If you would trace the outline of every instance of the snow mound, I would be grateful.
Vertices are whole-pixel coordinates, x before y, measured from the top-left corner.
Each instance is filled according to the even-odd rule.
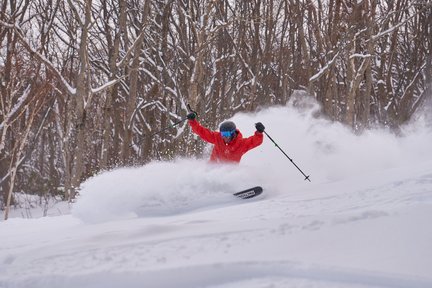
[[[255,114],[238,114],[233,119],[246,137],[253,132],[253,123],[260,121],[267,127],[267,131],[307,174],[311,175],[312,183],[304,181],[302,176],[267,138],[263,145],[246,154],[240,165],[211,165],[205,160],[181,159],[170,162],[154,162],[142,167],[114,169],[87,180],[81,188],[81,194],[70,215],[37,219],[11,219],[0,223],[2,247],[0,251],[0,287],[18,288],[85,287],[140,287],[275,288],[298,287],[333,288],[431,288],[432,251],[431,247],[432,231],[432,183],[431,122],[423,118],[403,128],[398,137],[382,129],[375,129],[356,136],[342,125],[331,122],[319,116],[319,108],[312,101],[288,106],[270,108]],[[231,196],[232,192],[259,184],[265,188],[260,199],[241,200]]]

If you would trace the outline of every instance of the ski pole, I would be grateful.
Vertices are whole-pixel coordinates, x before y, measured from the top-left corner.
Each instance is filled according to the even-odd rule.
[[[148,135],[144,134],[141,138],[135,145],[139,145],[144,141],[143,137],[145,136],[150,137],[152,137],[178,125],[183,122],[189,119],[186,117],[166,127],[161,130]],[[189,104],[187,106],[189,110],[197,115],[199,114],[191,108]],[[129,147],[131,147],[135,144],[130,144]]]
[[[187,118],[184,118],[166,127],[161,130],[148,135],[144,134],[141,138],[137,143],[133,143],[129,145],[129,147],[133,147],[135,145],[139,145],[144,141],[144,137],[152,137],[165,131],[187,120]]]
[[[186,118],[184,118],[180,120],[162,129],[158,131],[148,135],[143,135],[145,136],[152,137],[165,131],[176,126],[176,125],[180,124],[188,119]]]
[[[275,145],[291,162],[302,174],[306,178],[303,180],[308,180],[310,183],[311,181],[309,177],[311,176],[304,175],[306,174],[294,163],[293,159],[290,158],[279,146],[270,136],[267,132],[263,131],[265,134]]]

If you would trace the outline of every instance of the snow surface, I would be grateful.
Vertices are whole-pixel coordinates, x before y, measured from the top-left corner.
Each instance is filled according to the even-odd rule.
[[[240,165],[213,165],[202,159],[181,159],[171,162],[155,162],[143,167],[123,168],[99,174],[83,184],[81,195],[68,215],[30,219],[13,218],[0,223],[0,287],[170,287],[253,288],[276,287],[352,288],[375,287],[432,287],[432,155],[431,151],[432,131],[429,118],[421,117],[403,129],[398,137],[382,129],[371,130],[360,136],[353,135],[346,127],[319,117],[317,104],[304,102],[284,107],[273,107],[254,114],[238,114],[233,119],[246,137],[254,132],[254,122],[261,121],[269,134],[306,174],[311,175],[310,184],[266,137],[262,145],[245,155]],[[231,193],[256,185],[263,185],[264,193],[255,199],[243,200],[235,198]]]

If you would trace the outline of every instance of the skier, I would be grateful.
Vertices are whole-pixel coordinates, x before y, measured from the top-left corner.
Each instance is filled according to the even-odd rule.
[[[242,134],[236,127],[235,122],[227,121],[223,122],[219,127],[220,132],[210,130],[202,126],[196,119],[197,114],[193,112],[187,115],[187,118],[193,132],[197,134],[201,139],[214,145],[210,159],[211,162],[218,162],[239,163],[243,155],[250,150],[262,144],[263,140],[263,133],[265,128],[263,124],[259,122],[255,124],[256,130],[257,130],[254,135],[247,138],[243,138]]]

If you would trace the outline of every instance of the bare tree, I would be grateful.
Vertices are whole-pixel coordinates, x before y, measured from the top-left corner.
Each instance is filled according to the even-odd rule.
[[[177,155],[196,155],[202,152],[203,142],[193,140],[185,121],[173,126],[187,115],[187,104],[191,104],[199,113],[201,122],[214,129],[219,122],[239,111],[251,111],[263,106],[286,103],[293,94],[313,97],[322,105],[324,113],[333,120],[340,121],[360,132],[375,122],[395,128],[412,117],[431,95],[431,5],[426,1],[327,0],[183,1],[125,1],[103,0],[99,1],[55,0],[1,1],[0,8],[0,179],[3,206],[7,203],[9,194],[18,189],[30,191],[32,187],[55,194],[63,188],[64,197],[70,201],[74,198],[82,181],[101,170],[117,166],[142,164],[155,159],[171,159]]]

